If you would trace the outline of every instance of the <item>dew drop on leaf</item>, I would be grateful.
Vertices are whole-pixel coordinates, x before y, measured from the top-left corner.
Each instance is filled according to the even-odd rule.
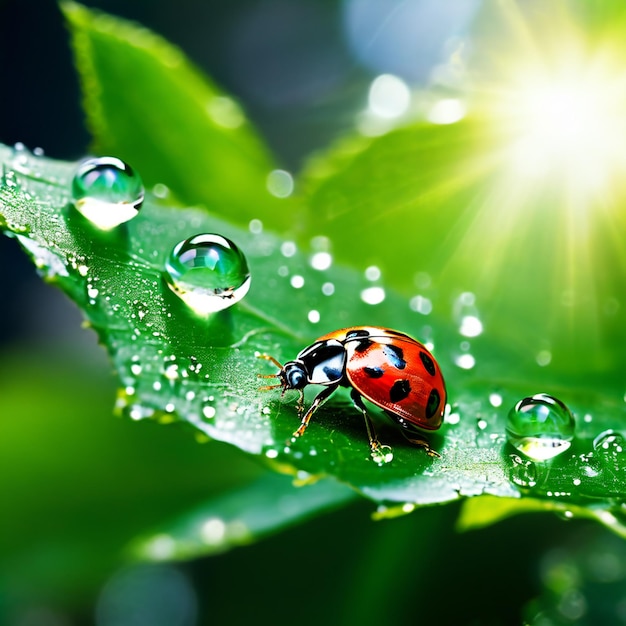
[[[166,263],[165,276],[167,284],[194,312],[204,315],[226,309],[241,300],[248,292],[250,285],[250,274],[245,256],[235,243],[219,234],[199,234],[179,242],[173,249]]]
[[[594,438],[593,443],[594,450],[600,453],[616,457],[622,454],[626,449],[626,441],[623,435],[620,432],[610,429],[600,433]]]
[[[566,451],[570,446],[574,436],[575,422],[573,415],[563,402],[553,396],[543,393],[521,399],[509,412],[506,423],[506,432],[509,443],[527,457],[536,461],[544,461],[553,458]]]
[[[120,159],[108,156],[89,159],[79,165],[72,182],[72,192],[75,207],[82,215],[99,228],[103,230],[109,230],[133,218],[138,214],[144,199],[144,190],[141,178],[130,166]]]
[[[393,459],[393,452],[391,447],[387,445],[380,445],[374,450],[372,450],[371,455],[373,461],[379,465],[383,465],[392,461]]]

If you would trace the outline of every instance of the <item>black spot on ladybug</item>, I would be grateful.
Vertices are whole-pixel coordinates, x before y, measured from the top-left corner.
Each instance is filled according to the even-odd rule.
[[[380,367],[375,367],[365,366],[364,368],[363,366],[363,371],[368,377],[373,378],[378,378],[382,377],[384,372],[383,371]]]
[[[432,389],[429,395],[426,407],[426,418],[431,419],[436,413],[438,409],[440,402],[440,394],[436,389]]]
[[[359,341],[355,347],[355,352],[360,353],[367,351],[373,343],[370,339],[364,339]]]
[[[346,334],[346,339],[348,339],[356,337],[367,337],[370,335],[369,331],[362,329],[358,330],[354,330],[350,331]]]
[[[383,346],[383,352],[388,359],[391,365],[399,369],[404,369],[406,366],[406,362],[403,357],[403,350],[397,346],[389,344]]]
[[[426,370],[431,376],[435,376],[436,372],[435,366],[433,361],[431,357],[427,353],[420,351],[419,356]]]
[[[411,387],[409,381],[404,379],[396,380],[390,390],[389,395],[391,402],[396,403],[400,401],[405,399],[409,395],[411,391]]]

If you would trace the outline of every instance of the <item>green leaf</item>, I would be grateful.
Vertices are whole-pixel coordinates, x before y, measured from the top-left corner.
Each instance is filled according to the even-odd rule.
[[[301,487],[294,487],[292,479],[278,475],[266,475],[253,483],[229,492],[206,503],[164,526],[154,533],[137,540],[131,547],[131,552],[140,558],[157,561],[164,560],[181,560],[220,553],[235,547],[245,545],[321,512],[344,504],[356,496],[355,492],[340,484],[330,480],[325,480]]]
[[[600,429],[614,426],[624,408],[608,404],[588,390],[567,390],[574,410],[582,416],[590,405],[600,408],[591,422],[579,421],[579,442],[568,455],[550,464],[524,462],[505,445],[504,420],[508,409],[523,391],[507,379],[481,379],[477,373],[454,366],[455,354],[443,338],[456,334],[433,314],[422,321],[401,296],[388,289],[384,302],[376,306],[366,304],[359,293],[371,283],[359,272],[335,264],[325,271],[312,269],[307,255],[283,256],[281,240],[268,233],[250,233],[199,210],[167,208],[150,197],[137,217],[119,230],[104,234],[84,219],[72,206],[68,186],[75,166],[1,148],[0,157],[7,171],[0,193],[3,229],[16,236],[48,280],[58,284],[77,302],[110,354],[121,382],[117,407],[133,419],[153,419],[167,423],[181,418],[211,438],[231,443],[252,454],[262,456],[279,470],[299,475],[334,476],[379,503],[410,503],[406,508],[487,493],[507,497],[519,496],[518,486],[546,496],[556,490],[561,497],[581,501],[591,499],[609,508],[624,488],[624,472],[614,450],[592,452],[591,440]],[[433,459],[405,442],[389,422],[380,421],[380,439],[394,448],[394,461],[381,468],[371,460],[362,419],[341,393],[320,410],[305,436],[293,443],[287,443],[298,422],[293,402],[281,402],[278,393],[259,390],[258,373],[275,373],[274,367],[256,358],[259,352],[271,354],[284,362],[321,333],[318,327],[333,328],[354,323],[382,324],[410,331],[420,338],[430,333],[443,337],[435,352],[447,377],[452,406],[443,429],[430,438],[442,458]],[[162,277],[163,264],[173,245],[193,232],[216,231],[236,241],[247,255],[253,278],[252,289],[244,301],[210,318],[196,317],[169,289]],[[332,282],[336,292],[331,296],[322,295],[322,284]],[[501,407],[493,406],[490,394],[498,389]],[[292,276],[303,277],[303,288],[292,287]],[[585,467],[598,464],[597,473],[584,476]],[[309,321],[310,310],[318,311],[320,324]]]
[[[202,205],[239,223],[244,223],[263,214],[266,220],[279,223],[279,202],[266,191],[267,176],[274,167],[271,156],[246,119],[239,105],[215,86],[190,63],[179,49],[142,27],[86,8],[73,2],[64,2],[61,6],[68,22],[76,61],[80,76],[88,125],[94,139],[92,149],[98,154],[113,154],[131,163],[141,163],[141,174],[147,185],[165,184],[180,203]]]
[[[139,216],[119,229],[104,234],[74,211],[68,188],[75,166],[2,148],[0,158],[6,169],[0,194],[3,229],[18,239],[44,274],[74,298],[108,350],[120,378],[119,409],[134,419],[184,420],[209,437],[231,443],[290,474],[335,477],[381,505],[379,516],[409,511],[416,506],[487,494],[511,499],[525,495],[584,506],[617,518],[626,488],[624,450],[617,437],[610,446],[593,445],[600,432],[621,427],[625,410],[621,377],[626,320],[619,296],[626,272],[620,246],[625,222],[619,210],[622,191],[611,169],[612,194],[596,195],[584,171],[570,180],[572,159],[536,186],[511,167],[510,138],[517,139],[518,125],[496,125],[490,108],[477,106],[475,116],[450,126],[417,123],[373,139],[360,138],[321,158],[305,172],[305,200],[270,200],[281,208],[273,219],[263,200],[257,213],[232,213],[198,195],[209,210],[172,208],[150,193]],[[278,392],[260,391],[256,374],[277,371],[256,355],[266,352],[283,362],[330,329],[373,323],[402,330],[432,344],[446,378],[451,406],[442,429],[429,438],[441,457],[434,459],[405,443],[389,421],[379,420],[380,439],[394,448],[394,461],[380,467],[371,460],[362,422],[342,389],[318,413],[303,439],[289,441],[298,421],[294,404]],[[247,255],[252,275],[252,289],[244,301],[207,319],[194,315],[168,288],[162,276],[165,260],[176,243],[198,232],[217,232],[234,240]],[[541,391],[559,396],[577,415],[577,436],[571,448],[548,463],[531,462],[505,441],[507,411],[521,398]],[[137,29],[66,4],[75,35],[106,44],[108,58],[120,60],[134,41],[143,41]],[[233,206],[250,205],[248,180],[260,180],[265,169],[233,159],[224,174],[241,182],[219,192]],[[330,268],[316,269],[311,256],[271,232],[241,227],[252,216],[299,231],[301,248],[332,253]],[[125,65],[157,65],[162,84],[172,84],[185,60],[168,67],[160,46],[136,46],[140,57]],[[177,166],[190,176],[167,182],[177,197],[201,178],[194,150],[176,152]],[[201,115],[192,126],[182,125],[176,139],[190,142],[203,132],[224,132]],[[96,77],[107,101],[113,100],[115,77],[96,63],[83,77]],[[107,126],[113,151],[133,124]],[[154,160],[144,146],[131,163],[142,175]],[[127,105],[104,116],[127,115],[141,125],[143,109]],[[154,102],[154,94],[141,81],[133,86],[137,101]],[[221,154],[213,151],[203,159],[202,168],[220,172]],[[172,106],[182,118],[192,103],[181,99]],[[168,149],[157,160],[168,170],[173,152]],[[382,269],[382,279],[374,276],[362,272],[370,264]],[[308,222],[301,223],[294,207],[307,206]],[[369,305],[367,295],[373,286],[382,301]]]

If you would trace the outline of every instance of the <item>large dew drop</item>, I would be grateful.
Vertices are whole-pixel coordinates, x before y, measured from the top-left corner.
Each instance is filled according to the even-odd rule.
[[[141,178],[130,166],[120,159],[113,157],[100,157],[86,160],[78,167],[72,183],[72,192],[76,209],[85,217],[100,229],[109,230],[135,217],[140,210],[144,197],[144,190]]]
[[[545,461],[553,458],[566,451],[570,446],[574,436],[575,422],[574,417],[564,403],[552,396],[544,393],[521,399],[509,412],[506,424],[506,432],[508,441],[519,451],[529,458],[535,461]]]
[[[175,246],[166,263],[165,270],[165,277],[168,285],[194,312],[204,315],[226,309],[242,299],[248,292],[250,285],[250,274],[245,256],[239,248],[230,240],[218,234],[198,234],[179,243]]]

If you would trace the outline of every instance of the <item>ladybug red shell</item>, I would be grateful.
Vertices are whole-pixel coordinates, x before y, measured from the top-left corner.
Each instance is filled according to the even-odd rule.
[[[298,407],[301,423],[293,437],[302,436],[315,410],[340,386],[350,387],[352,400],[365,417],[373,457],[379,456],[381,446],[375,435],[373,425],[363,402],[364,398],[381,408],[398,424],[409,441],[424,447],[430,455],[439,456],[420,435],[418,429],[435,430],[441,426],[446,404],[446,388],[440,368],[433,356],[424,345],[406,334],[382,327],[360,326],[337,330],[320,337],[283,366],[270,356],[262,355],[279,367],[278,378],[283,391],[294,388],[300,392]],[[310,384],[325,386],[305,413],[303,402],[303,388]]]

